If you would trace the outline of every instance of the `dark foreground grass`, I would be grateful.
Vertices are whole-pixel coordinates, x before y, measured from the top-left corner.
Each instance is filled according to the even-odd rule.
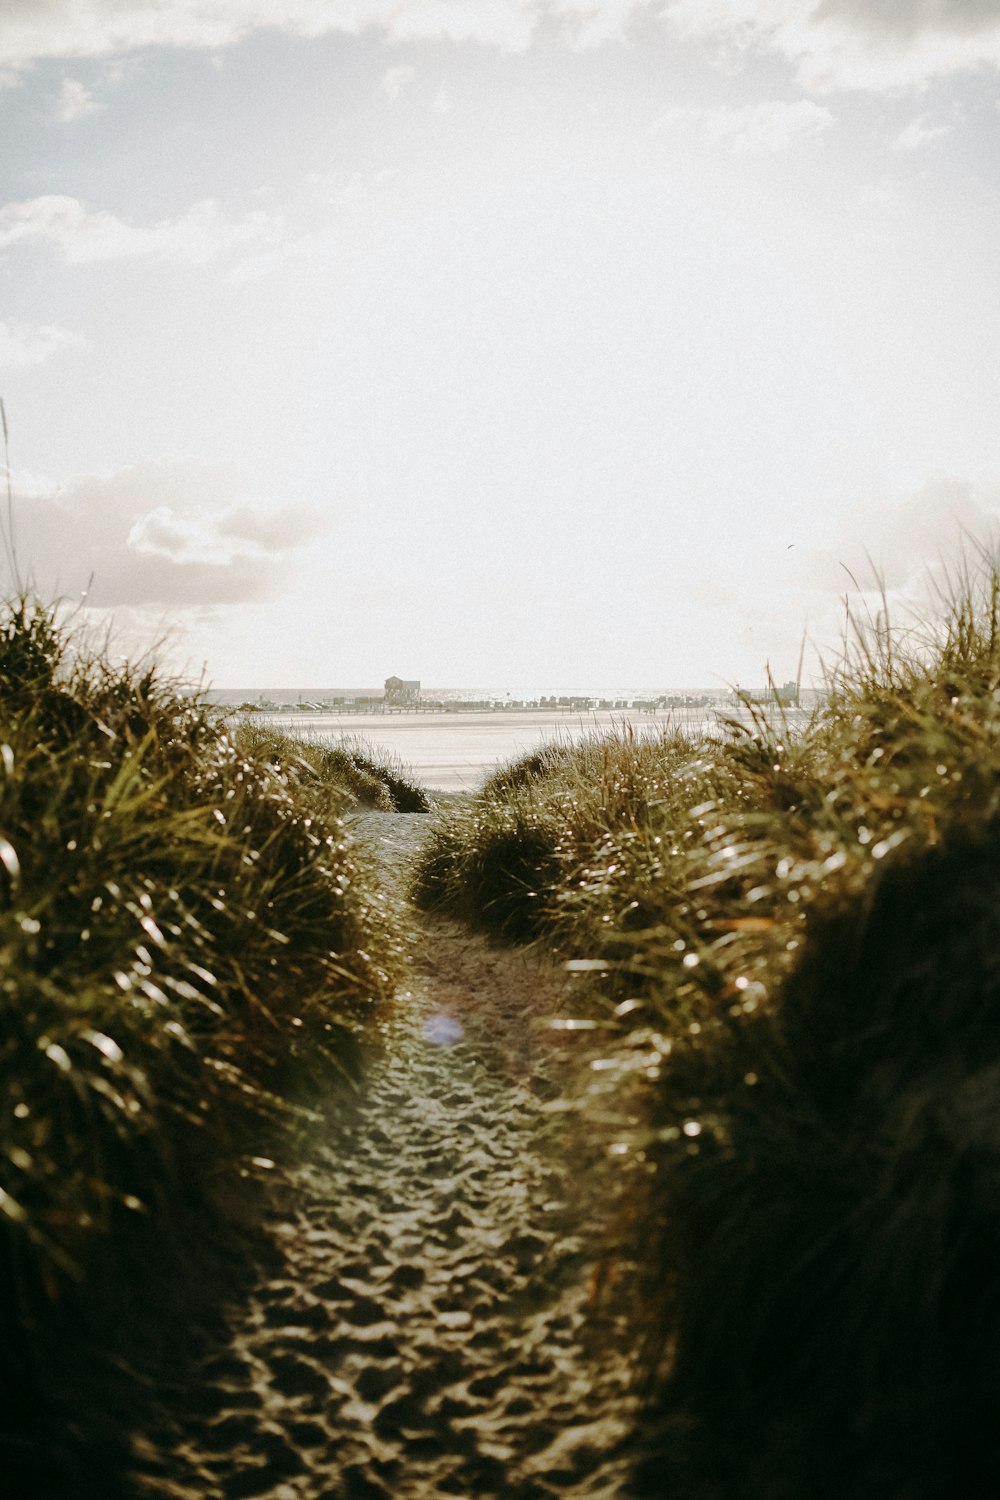
[[[381,903],[346,839],[335,810],[351,798],[317,770],[310,777],[235,741],[208,706],[155,676],[75,651],[51,611],[23,598],[0,611],[0,1389],[0,1469],[38,1475],[46,1433],[44,1396],[61,1361],[60,1336],[99,1327],[107,1293],[123,1278],[137,1289],[143,1273],[128,1248],[157,1241],[180,1219],[211,1237],[214,1203],[238,1197],[293,1107],[342,1081],[356,1064],[355,1036],[372,1004],[389,991],[398,955]]]
[[[639,1267],[642,1367],[651,1390],[649,1440],[635,1480],[643,1496],[789,1500],[804,1496],[910,1499],[995,1493],[1000,1474],[1000,802],[1000,575],[990,562],[961,581],[939,624],[902,635],[880,620],[859,633],[813,722],[795,738],[763,721],[714,744],[635,740],[627,734],[504,769],[476,799],[444,820],[421,873],[422,899],[472,916],[501,935],[545,939],[574,966],[603,976],[587,1017],[607,1038],[580,1105],[593,1121],[609,1121],[622,1184],[615,1253]]]
[[[994,1494],[1000,1474],[1000,957],[1000,829],[994,816],[975,832],[966,828],[885,863],[852,907],[809,923],[802,958],[780,993],[777,1009],[735,1027],[713,1052],[687,1046],[665,1071],[658,1125],[645,1155],[656,1171],[657,1199],[644,1217],[661,1283],[650,1291],[666,1381],[660,1390],[658,1432],[640,1472],[642,1494],[684,1493],[685,1469],[712,1478],[710,1493],[739,1496],[944,1496]]]

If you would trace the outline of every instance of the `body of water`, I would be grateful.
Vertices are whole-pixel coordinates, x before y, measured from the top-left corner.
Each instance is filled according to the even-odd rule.
[[[401,712],[370,714],[348,714],[300,712],[263,714],[261,718],[290,734],[335,743],[343,738],[361,738],[396,754],[428,789],[446,791],[472,790],[496,765],[554,740],[575,743],[588,733],[620,731],[629,723],[637,733],[655,733],[672,727],[694,737],[719,731],[719,719],[738,717],[738,711],[728,706],[718,709],[693,707],[638,714],[621,711],[592,711],[585,714],[547,710],[440,712]],[[792,710],[787,715],[789,723],[804,722],[808,712]]]

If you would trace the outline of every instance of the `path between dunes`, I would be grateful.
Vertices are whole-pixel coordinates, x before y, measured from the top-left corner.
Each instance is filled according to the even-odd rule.
[[[404,916],[413,933],[412,973],[386,1025],[358,1098],[309,1148],[268,1227],[280,1248],[280,1268],[261,1273],[248,1299],[230,1309],[226,1343],[211,1350],[184,1399],[138,1442],[134,1494],[183,1500],[378,1500],[382,1497],[610,1497],[622,1494],[635,1404],[629,1393],[628,1343],[619,1317],[606,1310],[595,1320],[589,1305],[593,1252],[578,1234],[568,1181],[581,1161],[565,1140],[555,1149],[546,1102],[556,1097],[579,1059],[544,1019],[568,1012],[564,978],[538,958],[493,946],[454,925],[409,913]],[[397,888],[431,821],[417,815],[368,814],[354,825]]]

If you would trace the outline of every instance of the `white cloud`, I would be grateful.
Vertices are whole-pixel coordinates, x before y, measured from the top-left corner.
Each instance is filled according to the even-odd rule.
[[[223,516],[179,513],[168,505],[157,507],[140,517],[132,526],[126,539],[126,546],[141,557],[160,558],[178,564],[205,564],[230,568],[234,562],[249,557],[260,558],[263,554],[261,548],[251,540],[226,532]]]
[[[682,34],[705,39],[739,53],[753,51],[781,53],[793,64],[800,82],[809,89],[893,90],[919,88],[935,78],[982,68],[1000,69],[1000,12],[994,0],[849,0],[668,0],[663,16]]]
[[[246,285],[262,281],[291,260],[302,259],[319,254],[331,241],[331,236],[317,233],[313,234],[307,233],[238,260],[226,273],[225,280],[232,285]]]
[[[0,68],[17,71],[45,58],[106,57],[157,46],[219,50],[262,28],[275,28],[307,38],[335,32],[357,34],[374,29],[392,41],[438,39],[478,42],[511,51],[524,51],[547,19],[554,22],[571,46],[592,46],[624,37],[635,14],[653,6],[653,0],[173,0],[169,5],[157,0],[19,0],[5,0],[0,20]]]
[[[39,241],[56,247],[68,264],[75,264],[143,258],[201,266],[225,252],[238,249],[279,243],[284,227],[281,219],[258,210],[240,219],[228,219],[213,200],[202,200],[176,219],[162,221],[151,226],[136,226],[106,211],[89,211],[78,199],[64,195],[47,195],[0,208],[0,249],[25,241]]]
[[[843,595],[852,586],[852,577],[862,589],[874,590],[881,582],[889,592],[921,593],[926,584],[956,571],[963,553],[995,541],[1000,531],[1000,483],[939,478],[928,481],[910,494],[873,498],[842,517],[832,544],[825,549],[803,550],[801,557],[805,582],[811,587]]]
[[[416,76],[416,70],[413,66],[405,64],[398,64],[387,69],[381,80],[381,88],[390,100],[394,101],[398,99],[406,87]]]
[[[20,563],[44,594],[79,593],[94,576],[87,603],[93,606],[202,606],[265,598],[282,579],[285,565],[296,552],[328,531],[329,519],[306,505],[267,510],[242,498],[244,480],[236,466],[170,459],[137,465],[107,477],[83,476],[57,488],[26,496],[22,486],[15,502],[15,531]]]
[[[102,110],[103,106],[81,82],[68,77],[63,80],[56,108],[56,119],[62,123],[72,123]]]
[[[929,123],[927,116],[922,115],[911,120],[895,139],[893,145],[895,149],[906,151],[917,150],[929,142],[950,133],[952,127],[948,125]]]
[[[436,37],[485,42],[518,51],[528,45],[538,20],[533,0],[335,0],[203,0],[175,0],[168,6],[156,0],[70,0],[5,0],[0,26],[0,66],[18,69],[45,58],[108,56],[154,46],[219,49],[232,44],[256,30],[270,26],[305,38],[336,32],[357,34],[373,28],[394,40]]]
[[[581,49],[591,48],[610,42],[623,40],[627,35],[630,25],[637,13],[646,8],[646,0],[548,0],[547,10],[562,21],[564,37],[574,46]]]
[[[809,100],[803,99],[794,102],[768,101],[742,106],[724,106],[712,107],[682,106],[670,111],[661,118],[660,124],[693,123],[703,129],[709,138],[726,144],[736,153],[760,154],[777,152],[822,133],[836,122],[829,110]]]
[[[925,634],[927,624],[942,619],[942,605],[953,599],[963,576],[978,577],[981,553],[1000,555],[1000,482],[988,477],[977,481],[936,478],[908,491],[872,496],[844,511],[832,526],[828,546],[793,548],[784,555],[788,566],[776,569],[763,596],[758,585],[749,590],[745,580],[730,579],[729,616],[751,626],[768,650],[780,676],[793,671],[804,632],[807,645],[805,682],[822,687],[828,670],[841,660],[845,646],[857,629],[867,630],[887,606],[890,624],[917,646]]]
[[[0,322],[0,369],[21,368],[41,363],[52,355],[68,348],[79,347],[85,342],[81,335],[56,325],[43,325],[35,327]]]

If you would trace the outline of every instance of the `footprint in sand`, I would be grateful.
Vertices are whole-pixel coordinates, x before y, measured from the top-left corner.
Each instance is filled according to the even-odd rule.
[[[625,1483],[628,1439],[636,1414],[623,1327],[611,1315],[596,1338],[587,1317],[587,1261],[565,1207],[563,1168],[543,1143],[544,1099],[557,1090],[564,1054],[539,1042],[532,1023],[560,1010],[562,979],[522,953],[500,950],[452,925],[412,914],[413,973],[377,1054],[370,1062],[361,1099],[310,1148],[295,1176],[296,1206],[271,1225],[284,1264],[261,1277],[248,1301],[230,1309],[227,1345],[206,1358],[197,1384],[138,1441],[131,1493],[146,1500],[383,1500],[619,1496]],[[398,881],[427,830],[420,815],[370,814],[357,832],[382,855],[387,881]]]

